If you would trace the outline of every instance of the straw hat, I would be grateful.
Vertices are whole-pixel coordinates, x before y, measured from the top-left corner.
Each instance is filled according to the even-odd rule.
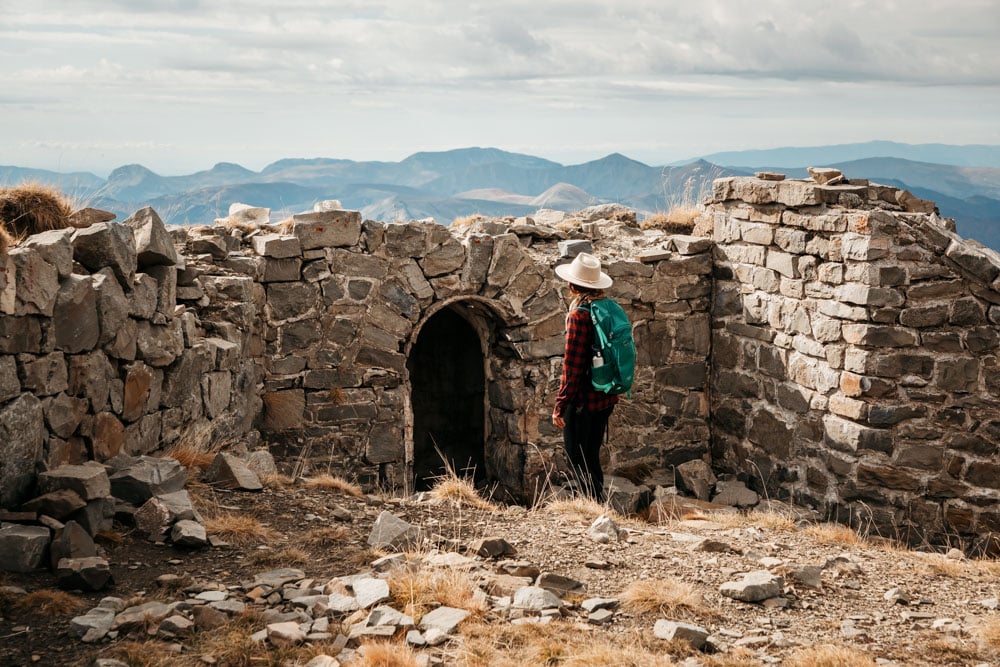
[[[582,287],[592,289],[604,289],[610,287],[613,281],[607,274],[601,271],[601,261],[593,255],[586,253],[579,253],[571,263],[557,266],[555,270],[556,275],[570,283]]]

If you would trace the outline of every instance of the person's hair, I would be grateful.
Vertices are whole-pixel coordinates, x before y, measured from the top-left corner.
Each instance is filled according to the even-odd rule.
[[[597,289],[589,288],[577,285],[569,281],[568,286],[571,293],[578,296],[593,300],[596,300],[604,298],[604,289]]]

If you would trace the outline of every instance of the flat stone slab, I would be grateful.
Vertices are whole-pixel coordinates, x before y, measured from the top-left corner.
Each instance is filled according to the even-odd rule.
[[[703,627],[692,624],[661,619],[656,622],[653,632],[655,637],[669,641],[678,640],[687,641],[694,649],[701,649],[704,645],[710,633]]]
[[[50,530],[43,526],[35,526],[12,524],[0,524],[0,570],[19,572],[30,572],[40,567],[43,563],[45,555],[51,541]]]
[[[784,585],[783,578],[768,571],[764,570],[746,573],[741,581],[727,582],[720,587],[720,593],[727,597],[746,602],[758,602],[781,595]]]
[[[422,617],[419,626],[420,629],[426,631],[432,628],[436,628],[446,634],[452,634],[457,628],[470,614],[467,610],[443,606],[437,608],[426,614]]]
[[[65,465],[40,474],[38,478],[39,489],[45,494],[65,489],[73,491],[84,501],[88,501],[111,496],[111,488],[108,476],[104,466],[94,463],[80,465]]]
[[[372,578],[364,578],[354,581],[352,587],[356,601],[360,608],[366,608],[383,601],[389,599],[389,586],[387,580]]]
[[[512,606],[516,608],[534,611],[540,611],[546,609],[559,608],[564,606],[563,601],[557,596],[546,589],[535,586],[525,586],[516,591],[513,598]]]
[[[410,546],[418,546],[422,538],[422,532],[420,528],[412,525],[388,511],[383,511],[377,518],[367,541],[369,545],[375,548],[381,548],[397,550],[402,550]]]

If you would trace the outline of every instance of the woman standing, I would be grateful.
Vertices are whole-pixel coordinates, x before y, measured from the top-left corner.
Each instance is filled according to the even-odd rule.
[[[604,502],[603,475],[600,462],[600,447],[607,430],[608,421],[619,396],[595,390],[591,383],[595,331],[590,312],[590,303],[605,298],[603,291],[612,285],[612,279],[601,270],[601,261],[589,253],[579,253],[572,263],[556,267],[555,273],[568,283],[569,292],[572,297],[566,321],[566,341],[559,392],[556,398],[552,418],[554,424],[563,430],[565,449],[574,473],[585,492],[599,502]]]

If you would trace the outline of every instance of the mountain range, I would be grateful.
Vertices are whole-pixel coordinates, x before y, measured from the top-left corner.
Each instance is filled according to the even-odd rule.
[[[256,172],[233,163],[220,162],[210,169],[186,175],[162,176],[139,164],[120,166],[103,179],[89,172],[63,173],[0,165],[0,187],[29,180],[55,185],[81,203],[127,216],[142,206],[152,205],[169,224],[207,224],[227,214],[230,203],[237,202],[272,208],[272,220],[311,208],[316,201],[338,198],[345,207],[362,211],[365,218],[388,221],[433,218],[446,225],[458,217],[478,213],[491,216],[528,215],[541,208],[575,211],[595,203],[619,202],[647,213],[700,202],[711,190],[712,179],[764,170],[806,177],[805,166],[833,166],[849,176],[907,188],[920,197],[937,201],[943,215],[956,218],[959,233],[1000,250],[1000,146],[907,145],[887,141],[859,144],[719,153],[679,164],[653,167],[618,153],[585,163],[567,166],[543,158],[491,148],[465,148],[439,152],[418,152],[398,162],[361,161],[327,158],[284,158]]]

